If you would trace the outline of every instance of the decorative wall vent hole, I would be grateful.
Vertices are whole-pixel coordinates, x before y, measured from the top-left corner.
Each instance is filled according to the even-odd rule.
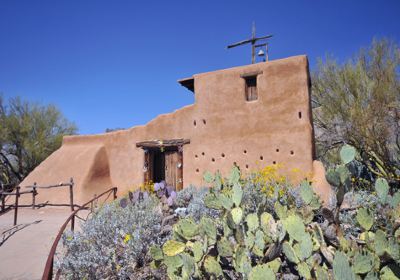
[[[273,164],[276,164],[276,161],[273,161]]]
[[[196,153],[195,158],[198,158],[198,155]]]
[[[294,151],[292,149],[290,152],[291,155],[294,155]]]
[[[225,157],[225,154],[223,153],[222,152],[221,157]]]
[[[196,169],[197,174],[199,171],[199,169]]]
[[[234,167],[235,166],[239,166],[237,164],[237,162],[233,162]]]
[[[302,111],[298,112],[298,116],[300,120],[302,117],[302,112],[300,112]]]
[[[197,124],[196,120],[194,120],[193,123],[194,126],[198,125]]]
[[[260,156],[260,160],[263,160],[264,159],[263,156]]]
[[[243,153],[246,154],[247,152],[247,150],[244,150]]]
[[[206,120],[204,119],[202,120],[204,125],[206,125]]]
[[[247,164],[245,166],[247,170],[249,167],[249,165]]]
[[[206,155],[204,154],[206,153],[202,152],[202,156]]]
[[[215,158],[212,158],[212,162],[215,162]]]
[[[276,152],[279,152],[279,149],[276,149]]]

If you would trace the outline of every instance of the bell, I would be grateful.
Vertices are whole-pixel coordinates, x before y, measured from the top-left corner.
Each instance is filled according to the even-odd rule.
[[[261,57],[263,57],[265,54],[263,50],[261,49],[260,49],[257,55]]]

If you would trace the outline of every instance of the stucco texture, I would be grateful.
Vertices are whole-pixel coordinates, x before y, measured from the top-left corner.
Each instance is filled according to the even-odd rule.
[[[168,114],[160,115],[146,125],[100,135],[76,136],[68,136],[64,138],[62,146],[42,163],[22,182],[21,186],[30,185],[36,182],[40,185],[53,184],[74,178],[76,202],[82,203],[112,186],[118,187],[118,194],[122,195],[136,188],[143,183],[144,150],[135,146],[137,142],[159,139],[190,139],[190,144],[183,145],[183,185],[203,185],[203,172],[220,170],[222,174],[227,174],[235,162],[245,174],[266,165],[277,164],[282,165],[282,172],[290,176],[295,182],[306,176],[314,181],[315,189],[327,199],[330,188],[325,179],[323,166],[314,160],[314,141],[312,119],[310,104],[310,81],[307,56],[296,56],[288,58],[194,75],[195,103]],[[52,190],[39,190],[38,202],[68,203],[68,191]],[[257,79],[258,100],[253,101],[245,101],[245,80],[241,75],[258,72]],[[301,171],[296,173],[292,172],[293,168]]]

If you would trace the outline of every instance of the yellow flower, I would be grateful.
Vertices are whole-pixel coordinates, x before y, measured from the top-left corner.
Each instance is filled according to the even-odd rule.
[[[131,238],[131,235],[130,234],[126,234],[123,242],[126,244],[127,243],[128,243]]]
[[[291,171],[294,173],[299,173],[300,171],[301,170],[297,168],[293,168]]]

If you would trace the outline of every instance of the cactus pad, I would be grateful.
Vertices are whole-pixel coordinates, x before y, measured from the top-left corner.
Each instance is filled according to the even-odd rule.
[[[168,256],[173,257],[171,256],[175,256],[181,253],[185,250],[185,245],[184,243],[173,240],[168,240],[163,246],[163,253]]]

